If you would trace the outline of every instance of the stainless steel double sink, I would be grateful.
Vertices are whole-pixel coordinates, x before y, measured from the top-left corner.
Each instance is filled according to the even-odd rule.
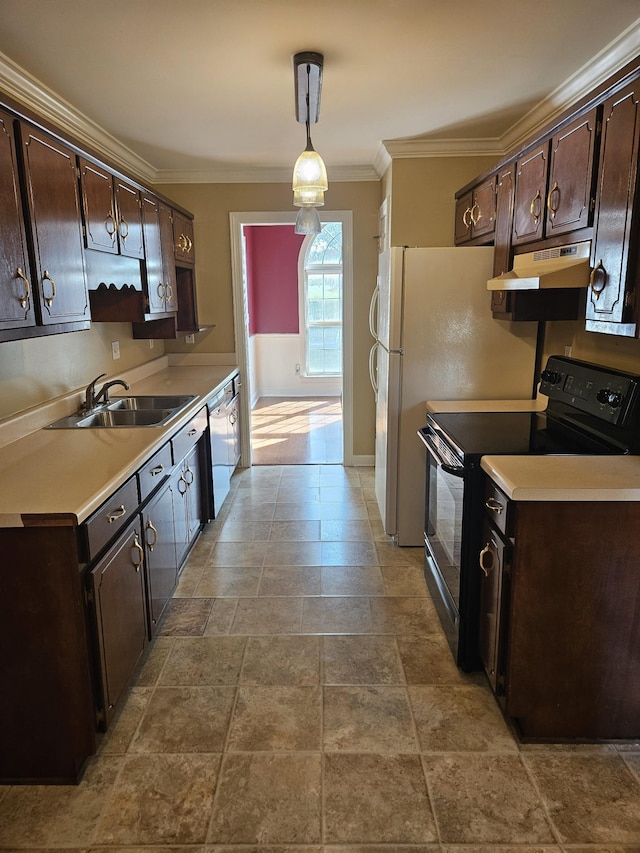
[[[79,412],[56,421],[45,428],[52,429],[81,428],[120,428],[163,426],[195,399],[195,395],[157,395],[153,396],[138,396],[114,397],[108,402],[88,412]]]

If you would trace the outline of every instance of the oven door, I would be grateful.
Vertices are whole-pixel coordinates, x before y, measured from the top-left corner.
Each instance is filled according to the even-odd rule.
[[[477,466],[463,462],[436,431],[427,426],[417,432],[426,448],[425,547],[425,578],[457,664],[467,671],[478,667],[477,636],[477,602],[478,590],[473,588],[476,578],[464,569],[469,563],[474,537],[473,511],[474,483]]]

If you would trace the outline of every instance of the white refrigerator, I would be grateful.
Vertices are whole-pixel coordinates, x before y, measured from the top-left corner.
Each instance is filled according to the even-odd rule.
[[[536,354],[537,324],[500,322],[492,318],[486,281],[493,276],[493,247],[467,248],[390,248],[379,254],[379,274],[370,309],[370,328],[375,341],[370,354],[370,375],[376,398],[375,490],[385,532],[394,537],[399,545],[418,546],[424,544],[425,474],[424,448],[417,436],[417,430],[425,424],[427,400],[480,399],[527,399],[532,397]]]

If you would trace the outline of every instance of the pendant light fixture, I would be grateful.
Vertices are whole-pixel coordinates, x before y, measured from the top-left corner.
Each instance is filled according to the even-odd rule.
[[[306,127],[306,148],[299,156],[294,167],[292,186],[294,197],[294,205],[301,208],[296,219],[295,232],[304,234],[313,233],[320,233],[321,226],[316,207],[324,205],[324,193],[328,188],[326,168],[322,159],[313,147],[310,134],[310,124],[318,122],[322,79],[323,57],[320,53],[306,51],[298,53],[294,56],[294,63],[296,98],[296,118],[299,123],[304,123]]]

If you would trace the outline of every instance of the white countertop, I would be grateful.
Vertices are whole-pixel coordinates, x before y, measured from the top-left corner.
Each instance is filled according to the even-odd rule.
[[[572,456],[554,455],[544,456],[531,455],[527,456],[483,456],[480,465],[509,498],[520,501],[640,501],[640,456]]]
[[[485,412],[526,412],[543,411],[547,405],[547,397],[541,396],[536,399],[514,400],[439,400],[426,402],[426,413]]]
[[[93,512],[121,485],[173,434],[183,425],[237,372],[237,368],[228,366],[176,366],[163,369],[132,384],[129,393],[136,395],[175,394],[194,394],[197,398],[166,425],[161,427],[98,429],[39,429],[0,448],[0,527],[23,526],[31,521],[24,516],[66,516],[68,523],[82,522]]]

